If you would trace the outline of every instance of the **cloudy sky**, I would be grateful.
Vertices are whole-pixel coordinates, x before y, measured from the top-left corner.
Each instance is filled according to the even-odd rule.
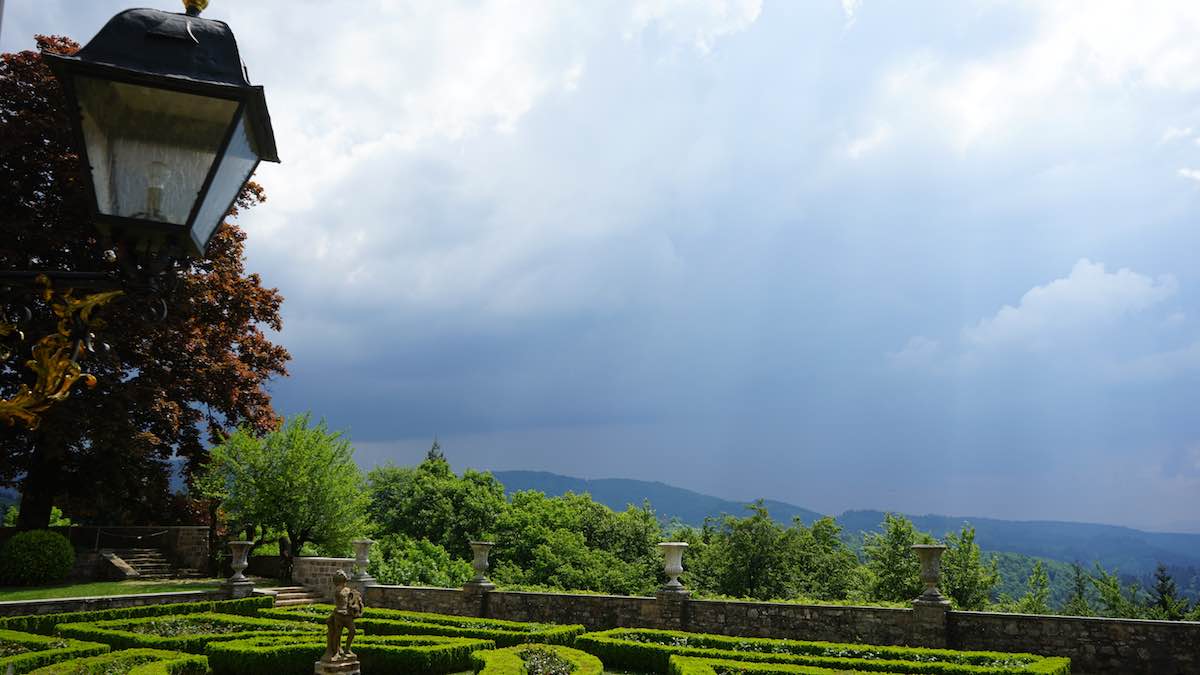
[[[241,220],[250,234],[248,265],[285,294],[283,342],[293,351],[292,375],[272,388],[282,412],[311,410],[352,435],[362,464],[415,462],[436,434],[455,465],[658,480],[734,499],[777,498],[830,513],[856,507],[1028,519],[1082,520],[1200,533],[1200,40],[1200,3],[811,0],[348,2],[215,0],[205,16],[231,23],[253,81],[265,85],[283,163],[259,170],[271,200]],[[30,48],[33,33],[65,34],[85,42],[125,1],[7,0],[0,43],[5,51]]]

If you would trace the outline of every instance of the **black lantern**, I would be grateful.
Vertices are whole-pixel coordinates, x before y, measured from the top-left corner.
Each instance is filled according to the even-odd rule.
[[[262,86],[250,85],[232,33],[225,23],[198,17],[200,2],[192,2],[185,15],[149,9],[131,9],[115,15],[90,42],[74,55],[42,54],[65,89],[79,143],[80,155],[90,179],[92,217],[101,233],[123,248],[132,247],[136,253],[175,256],[201,256],[220,222],[261,160],[279,162]]]

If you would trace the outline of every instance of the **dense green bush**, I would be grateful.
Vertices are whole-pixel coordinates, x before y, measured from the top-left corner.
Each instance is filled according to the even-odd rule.
[[[41,667],[66,660],[106,653],[110,648],[105,644],[45,636],[8,630],[0,630],[0,673],[6,673],[11,669],[14,674],[26,673]]]
[[[363,617],[356,621],[357,626],[372,635],[434,635],[488,639],[503,647],[533,642],[564,645],[571,645],[576,637],[587,630],[581,625],[568,625],[528,623],[376,608],[367,608]],[[288,620],[302,620],[324,623],[334,607],[330,605],[310,605],[298,607],[259,611],[259,616]]]
[[[274,599],[270,596],[252,596],[236,600],[191,602],[151,605],[90,611],[8,617],[0,618],[0,629],[16,630],[44,635],[54,635],[57,624],[104,621],[131,618],[212,612],[253,617],[259,610],[272,607]]]
[[[15,534],[0,549],[0,582],[12,585],[34,585],[58,583],[66,578],[75,564],[75,551],[67,538],[60,534],[46,530],[34,530]]]
[[[94,640],[105,643],[115,648],[152,648],[185,651],[191,653],[204,653],[206,643],[216,640],[231,640],[258,635],[296,635],[305,633],[316,634],[322,630],[319,626],[306,622],[294,622],[211,613],[122,619],[109,621],[59,624],[56,629],[63,636]]]
[[[667,673],[671,655],[681,655],[749,662],[793,664],[863,672],[945,675],[1004,675],[1008,673],[1047,675],[1068,675],[1070,659],[1000,652],[973,652],[907,647],[881,646],[738,637],[646,629],[614,629],[607,631],[585,634],[576,639],[576,647],[599,657],[608,667]]]
[[[473,577],[472,566],[464,560],[452,557],[443,547],[424,539],[415,539],[403,534],[389,534],[380,538],[371,554],[369,566],[370,574],[383,584],[432,586],[439,587],[459,587]]]
[[[431,636],[364,636],[354,641],[353,646],[364,672],[387,673],[450,673],[468,670],[471,666],[471,653],[494,648],[495,644],[488,640]],[[260,675],[264,673],[289,673],[312,672],[313,664],[325,651],[325,636],[313,634],[300,636],[259,636],[236,640],[209,643],[206,650],[210,667],[214,675]]]
[[[128,675],[204,675],[207,671],[207,662],[204,656],[190,655],[175,651],[148,649],[132,649],[112,652],[96,656],[77,658],[44,667],[31,671],[30,675],[110,675],[114,673],[128,673]]]
[[[602,675],[604,667],[599,659],[582,651],[559,645],[529,644],[501,649],[475,652],[472,657],[473,670],[479,675],[539,675],[538,671],[527,665],[533,657],[549,654],[561,660],[572,675]]]

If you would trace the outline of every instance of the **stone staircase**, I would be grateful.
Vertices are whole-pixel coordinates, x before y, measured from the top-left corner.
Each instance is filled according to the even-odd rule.
[[[328,600],[315,590],[302,586],[291,586],[287,587],[281,587],[261,589],[270,592],[275,592],[274,607],[282,607],[304,605],[326,602]]]
[[[154,548],[126,548],[122,549],[111,549],[111,554],[117,557],[136,573],[136,578],[143,579],[156,579],[198,577],[204,576],[201,571],[174,567],[161,550]]]

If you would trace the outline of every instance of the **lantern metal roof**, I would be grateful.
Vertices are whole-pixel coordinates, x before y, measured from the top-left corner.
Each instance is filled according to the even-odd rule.
[[[259,156],[266,161],[279,161],[263,87],[250,84],[232,32],[226,23],[189,14],[165,12],[153,9],[130,9],[113,16],[88,44],[72,55],[44,53],[44,58],[62,80],[69,73],[98,76],[107,79],[241,101],[247,105]]]

